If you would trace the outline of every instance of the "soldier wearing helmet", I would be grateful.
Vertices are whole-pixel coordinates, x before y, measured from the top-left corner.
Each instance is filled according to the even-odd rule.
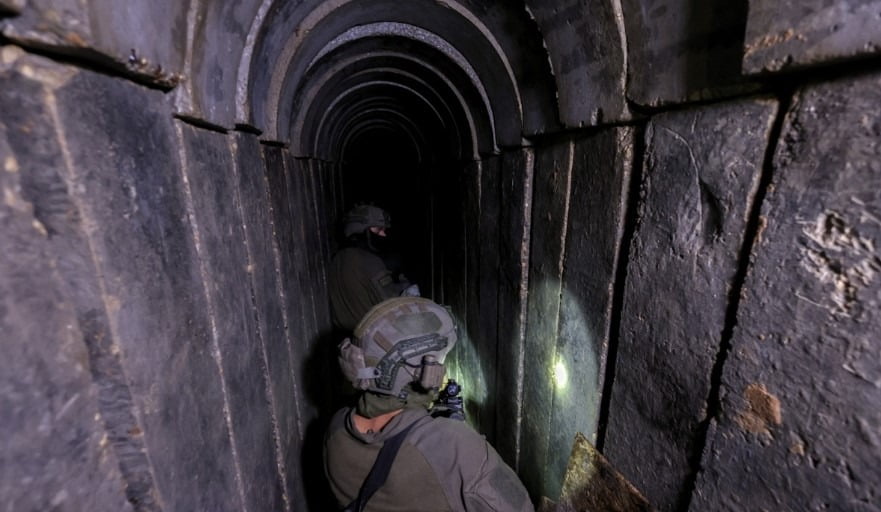
[[[401,297],[387,300],[372,308],[357,326],[353,338],[340,344],[340,365],[345,375],[361,392],[356,406],[342,409],[334,416],[325,439],[325,471],[336,500],[348,510],[366,511],[534,511],[527,492],[514,472],[482,437],[463,421],[430,415],[428,407],[444,378],[444,359],[457,340],[456,325],[445,308],[425,298]]]
[[[418,289],[401,275],[392,271],[384,260],[387,237],[386,231],[391,228],[389,215],[380,208],[370,205],[358,205],[348,212],[344,219],[344,232],[345,240],[343,248],[334,255],[329,267],[329,290],[332,319],[336,327],[351,333],[358,322],[371,307],[388,298],[400,296],[402,293],[418,295]]]

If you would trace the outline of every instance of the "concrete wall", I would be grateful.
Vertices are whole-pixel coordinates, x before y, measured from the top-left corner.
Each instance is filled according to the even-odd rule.
[[[441,147],[476,148],[463,160],[425,162],[432,248],[429,292],[452,307],[464,329],[462,341],[450,356],[451,374],[465,385],[469,420],[519,472],[534,498],[558,499],[574,433],[583,432],[658,510],[878,510],[881,499],[879,361],[881,118],[880,2],[876,1],[569,0],[513,3],[444,0],[413,4],[347,2],[134,2],[124,11],[104,2],[0,0],[0,170],[2,239],[0,319],[5,355],[0,380],[0,435],[8,441],[0,455],[0,501],[16,510],[323,510],[318,455],[333,359],[324,276],[335,221],[346,200],[329,156],[288,152],[311,128],[293,122],[325,114],[296,112],[301,92],[334,106],[335,90],[308,80],[367,51],[379,67],[402,62],[399,76],[449,78],[434,107],[451,127],[424,129],[421,134],[457,133],[455,141],[431,141],[425,153],[440,157]],[[423,28],[439,38],[426,45],[345,31],[386,21]],[[447,44],[481,68],[471,74],[442,59]],[[343,32],[358,42],[321,54]],[[260,140],[289,132],[293,140]]]
[[[286,156],[284,150],[262,146],[252,134],[201,129],[175,119],[169,96],[133,83],[28,55],[13,46],[2,48],[0,144],[2,158],[4,243],[2,331],[7,354],[2,383],[4,447],[0,495],[11,510],[292,510],[306,500],[302,464],[318,464],[300,453],[323,396],[307,396],[309,373],[303,367],[330,323],[321,301],[324,252],[309,259],[300,245],[324,212],[316,196],[326,173]]]
[[[877,92],[880,74],[878,55],[880,3],[874,2],[698,2],[670,1],[621,1],[619,25],[611,15],[617,4],[566,2],[530,6],[548,41],[560,94],[561,118],[567,126],[594,126],[587,137],[605,141],[605,154],[593,166],[572,159],[585,135],[569,130],[535,142],[527,312],[518,469],[535,497],[558,497],[573,429],[591,435],[607,457],[660,510],[878,510],[881,474],[866,458],[879,456],[877,363],[881,347],[877,339],[879,272],[877,224],[879,165]],[[626,100],[628,108],[607,121],[596,116],[599,101],[611,106]],[[611,97],[617,83],[619,54],[626,54],[627,84]],[[600,195],[585,197],[577,182],[606,186]],[[609,56],[600,71],[592,54],[602,51]],[[625,37],[597,39],[596,33],[615,34],[617,27]],[[602,224],[603,239],[596,240],[595,223]],[[575,329],[574,317],[588,327]]]

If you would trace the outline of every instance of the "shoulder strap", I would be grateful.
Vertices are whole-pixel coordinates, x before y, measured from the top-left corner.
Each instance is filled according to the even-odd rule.
[[[377,490],[382,487],[387,479],[390,469],[398,451],[408,433],[415,425],[419,421],[417,420],[398,433],[386,440],[383,445],[365,481],[360,488],[359,493],[355,500],[346,507],[342,512],[362,512],[368,501]]]

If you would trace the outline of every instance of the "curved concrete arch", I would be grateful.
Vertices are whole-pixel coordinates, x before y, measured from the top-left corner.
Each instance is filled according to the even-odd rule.
[[[371,67],[355,74],[350,75],[351,81],[360,82],[364,84],[375,84],[392,81],[405,87],[409,82],[416,91],[417,87],[422,90],[418,95],[450,135],[446,138],[458,140],[460,146],[468,147],[470,152],[476,149],[476,129],[468,109],[459,104],[450,105],[442,93],[421,77],[400,69]],[[332,98],[344,84],[339,84],[336,88],[318,97],[319,92],[314,93],[298,112],[298,119],[291,129],[294,134],[299,132],[299,136],[295,135],[292,140],[292,151],[296,154],[302,154],[310,148],[310,143],[316,130],[304,128],[316,124],[312,121],[318,113],[329,112],[324,107],[326,101],[321,97]],[[381,80],[373,80],[374,75]]]
[[[238,112],[243,109],[240,103],[244,99],[237,93],[241,63],[247,57],[243,53],[249,49],[248,39],[253,31],[254,21],[261,18],[260,12],[266,0],[242,0],[235,2],[210,2],[202,0],[192,0],[187,11],[187,30],[184,54],[184,73],[187,79],[183,81],[176,95],[176,107],[182,113],[221,127],[231,128],[240,118]]]
[[[198,0],[193,0],[188,6],[186,14],[186,34],[184,42],[183,60],[182,69],[191,74],[193,73],[192,68],[193,50],[195,38],[195,21],[199,14],[199,8],[201,4]],[[194,112],[193,99],[193,85],[191,81],[185,81],[175,92],[175,106],[178,112]]]
[[[256,13],[251,23],[245,42],[239,62],[236,79],[236,119],[241,123],[245,123],[251,118],[250,113],[250,105],[248,99],[248,92],[250,75],[249,71],[255,45],[260,31],[264,25],[265,20],[270,8],[275,0],[262,0],[261,4]]]
[[[340,148],[334,152],[345,156],[352,140],[357,138],[367,131],[376,129],[377,126],[391,126],[399,129],[412,143],[418,162],[423,162],[423,149],[425,146],[425,137],[421,130],[418,130],[418,124],[414,123],[410,120],[405,118],[403,121],[408,121],[413,129],[402,129],[402,123],[394,123],[385,119],[372,119],[359,124],[356,116],[349,121],[349,124],[355,124],[358,126],[351,126],[343,132],[344,136],[339,140],[332,143],[334,146]],[[382,112],[387,114],[398,115],[401,113],[389,109]]]
[[[420,152],[425,154],[450,155],[450,158],[461,158],[467,154],[468,146],[463,146],[463,141],[459,138],[445,136],[448,131],[437,123],[427,122],[426,118],[427,112],[419,111],[425,107],[415,97],[403,101],[401,96],[385,96],[371,92],[371,96],[353,100],[350,104],[345,105],[336,110],[312,142],[312,150],[329,160],[335,160],[342,150],[341,146],[335,142],[362,119],[372,116],[382,116],[394,112],[395,117],[404,121],[411,129],[420,133]],[[416,106],[401,103],[420,103]]]
[[[363,37],[348,39],[349,42],[361,40],[372,37],[383,38],[403,38],[424,45],[454,64],[465,76],[469,77],[470,87],[477,91],[493,122],[493,135],[495,139],[499,131],[498,126],[502,126],[506,142],[511,145],[520,141],[521,113],[515,107],[516,99],[507,93],[509,89],[505,87],[500,88],[498,84],[494,85],[496,107],[491,101],[485,84],[486,76],[481,77],[465,56],[442,38],[418,28],[402,24],[380,23],[369,26]],[[290,100],[292,95],[286,94],[277,109],[279,122],[294,111]],[[280,131],[277,136],[286,140],[290,139],[290,134]],[[290,86],[293,90],[300,85],[295,84]],[[284,126],[279,126],[279,130],[284,130]],[[356,29],[360,31],[362,27]]]
[[[292,44],[287,45],[280,61],[285,65],[275,67],[273,77],[270,82],[268,94],[271,99],[280,97],[281,92],[281,81],[285,76],[277,74],[279,70],[287,71],[290,67],[290,63],[295,57],[303,38],[314,30],[317,25],[334,10],[355,0],[337,0],[323,3],[306,17],[294,34]],[[436,0],[439,4],[458,13],[481,33],[495,51],[506,72],[517,99],[517,108],[522,117],[522,104],[516,81],[509,62],[494,36],[480,20],[457,2],[445,0]],[[372,30],[380,30],[385,23],[364,26],[354,27],[334,39],[309,62],[309,67],[317,59],[332,49],[334,43],[341,44],[348,38],[359,37],[369,37]],[[417,33],[416,39],[420,36],[424,37],[432,43],[439,44],[438,48],[442,51],[448,48],[455,50],[449,43],[430,31],[422,29],[414,25],[395,23],[392,31],[400,31],[399,35],[408,33],[406,27]],[[462,54],[458,54],[455,62],[464,63],[477,82],[476,75]],[[358,34],[362,30],[366,30],[369,34]]]
[[[417,20],[437,34],[440,39],[448,41],[454,47],[467,47],[469,52],[465,57],[477,71],[485,87],[492,92],[490,100],[497,118],[504,119],[507,126],[504,139],[505,144],[518,144],[522,128],[522,103],[519,99],[519,90],[510,61],[504,53],[498,53],[502,46],[494,39],[492,43],[484,37],[493,32],[475,15],[463,17],[464,7],[451,7],[432,2],[409,2],[404,6],[390,2],[379,2],[369,10],[353,7],[350,0],[333,2],[325,2],[311,10],[302,5],[285,8],[281,5],[273,19],[284,17],[289,30],[283,43],[279,34],[268,34],[262,38],[266,47],[253,55],[251,65],[250,96],[253,108],[250,114],[256,123],[267,125],[267,137],[278,138],[285,127],[279,123],[289,111],[287,91],[296,88],[307,63],[331,40],[355,26],[387,21],[413,24]],[[259,83],[259,68],[272,69],[268,83]],[[498,110],[506,101],[507,105],[503,111]],[[274,31],[283,30],[280,23]],[[488,79],[494,83],[490,86],[485,83]],[[446,36],[443,31],[456,33]],[[261,92],[266,92],[265,98],[261,98]],[[296,24],[296,31],[289,28]],[[477,20],[478,26],[472,25]]]
[[[420,93],[420,98],[427,102],[428,107],[434,112],[440,121],[441,125],[446,129],[453,129],[458,130],[455,120],[456,119],[450,104],[447,103],[438,90],[434,88],[431,84],[414,74],[401,69],[377,67],[362,71],[359,75],[363,75],[366,79],[368,75],[377,74],[383,76],[405,79],[398,83],[402,83],[409,81],[421,87],[426,92]],[[432,97],[428,97],[430,92]]]
[[[321,133],[328,119],[333,117],[337,110],[335,107],[346,100],[349,96],[367,88],[373,88],[377,86],[385,86],[391,89],[397,89],[408,92],[422,101],[435,115],[439,122],[443,119],[440,114],[428,100],[427,98],[415,90],[397,82],[379,80],[375,80],[370,82],[362,83],[348,89],[333,100],[329,107],[319,119],[315,126],[314,133]]]
[[[394,85],[413,92],[433,113],[443,126],[450,124],[445,120],[453,118],[450,108],[428,84],[418,78],[401,71],[396,73],[373,68],[353,75],[351,80],[357,83],[346,90],[341,94],[348,94],[353,93],[362,88],[378,85]],[[393,77],[400,77],[409,78],[414,84],[422,87],[425,92],[417,91],[415,87],[409,86],[403,81],[394,81],[389,79]],[[367,75],[379,74],[379,79]],[[428,94],[432,94],[432,98],[428,98]],[[447,115],[442,113],[442,109]]]
[[[382,107],[374,107],[339,117],[326,135],[320,139],[320,147],[316,147],[316,152],[323,154],[339,155],[334,157],[334,161],[347,159],[344,153],[347,147],[342,141],[348,140],[356,130],[364,130],[374,121],[393,122],[400,126],[402,131],[409,133],[408,137],[415,143],[419,145],[417,149],[418,153],[428,155],[436,153],[438,149],[432,149],[430,143],[431,137],[422,130],[419,122],[400,111],[393,108],[389,104]]]
[[[433,32],[412,25],[390,22],[381,22],[352,28],[330,42],[312,59],[307,68],[312,67],[315,62],[342,45],[359,39],[371,37],[401,37],[419,41],[437,50],[463,70],[479,93],[491,117],[493,113],[492,106],[485,88],[476,71],[467,59],[460,51]],[[511,75],[515,90],[515,94],[518,99],[517,104],[522,117],[522,106],[519,100],[519,93]]]
[[[468,89],[466,85],[454,83],[453,79],[436,66],[426,60],[416,58],[409,54],[396,51],[371,49],[364,53],[353,53],[322,65],[313,66],[303,82],[303,87],[297,90],[292,99],[293,111],[297,114],[291,121],[289,131],[294,134],[306,124],[307,115],[313,109],[318,97],[326,93],[325,87],[338,85],[340,76],[349,76],[350,70],[359,68],[372,69],[388,69],[391,75],[399,74],[412,77],[434,90],[435,94],[442,99],[447,96],[443,103],[453,118],[461,116],[463,121],[455,123],[458,129],[467,131],[467,136],[470,140],[470,152],[476,156],[481,152],[490,153],[497,151],[493,119],[480,102],[476,92]],[[295,154],[302,154],[300,137],[293,135],[291,140],[292,150]]]
[[[336,126],[339,119],[351,116],[353,111],[358,111],[357,106],[372,101],[380,101],[383,96],[373,93],[365,100],[356,100],[350,105],[346,105],[347,108],[337,108],[342,104],[350,100],[358,93],[363,91],[364,89],[382,87],[388,90],[396,90],[399,94],[403,92],[414,98],[431,112],[435,114],[438,124],[442,123],[442,116],[425,97],[413,89],[396,82],[386,81],[374,81],[360,84],[335,97],[327,109],[323,110],[323,114],[314,124],[314,130],[310,131],[316,135],[307,141],[313,151],[318,151],[320,142],[329,128]],[[392,99],[391,104],[397,103]]]

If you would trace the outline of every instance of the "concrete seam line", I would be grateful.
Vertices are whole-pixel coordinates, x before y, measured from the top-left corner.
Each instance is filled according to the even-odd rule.
[[[88,252],[88,265],[94,274],[94,282],[100,294],[98,301],[111,335],[110,349],[105,358],[96,353],[98,348],[84,340],[89,356],[91,382],[97,389],[97,411],[103,421],[106,438],[117,436],[106,436],[112,428],[122,426],[115,422],[121,415],[132,416],[121,420],[130,420],[134,424],[125,429],[127,438],[110,440],[125,491],[126,499],[137,512],[162,510],[161,500],[156,483],[153,466],[146,444],[141,436],[137,441],[131,433],[132,428],[142,429],[143,422],[135,405],[128,382],[128,374],[123,363],[118,342],[118,330],[108,312],[111,308],[110,299],[101,274],[101,259],[97,253],[89,225],[94,223],[90,213],[73,194],[70,198],[80,216],[83,242]],[[68,190],[76,190],[78,185],[74,176],[74,163],[68,143],[68,138],[58,110],[57,100],[54,94],[55,89],[63,86],[73,77],[72,73],[62,77],[36,76],[46,87],[46,104],[53,123],[63,161],[63,169],[59,174]],[[127,462],[137,453],[142,454],[146,462],[145,483],[149,488],[141,494],[135,495],[132,479],[136,477]],[[122,396],[126,400],[124,406],[110,412],[104,404],[104,390],[113,395],[112,400],[117,403]],[[82,327],[81,315],[76,312],[82,336],[87,336],[87,330]],[[126,442],[134,446],[135,450],[120,450],[119,445]],[[97,371],[104,375],[101,382],[94,376]],[[115,378],[109,377],[118,373]],[[89,320],[94,320],[94,314]]]
[[[237,74],[236,83],[235,116],[238,122],[244,124],[248,124],[252,122],[251,118],[250,104],[248,100],[251,64],[254,48],[258,34],[263,26],[266,16],[274,0],[263,0],[252,22],[248,32],[240,59]],[[266,127],[262,127],[264,132]]]
[[[187,172],[189,162],[184,142],[183,128],[181,122],[174,122],[179,147],[180,173],[185,195],[185,208],[192,228],[191,233],[198,260],[201,288],[206,300],[206,304],[211,334],[211,355],[216,364],[221,383],[221,391],[223,398],[223,412],[229,434],[232,454],[235,466],[235,478],[243,509],[247,512],[247,506],[240,464],[240,457],[238,452],[229,399],[229,392],[223,367],[223,357],[220,349],[216,315],[216,307],[207,286],[208,276],[204,246],[200,234],[200,225],[196,217],[191,186]]]
[[[766,197],[771,187],[774,174],[774,158],[792,102],[793,91],[785,91],[777,101],[776,111],[772,116],[766,134],[767,140],[762,162],[762,168],[756,180],[755,189],[750,198],[752,203],[747,207],[748,214],[740,249],[737,259],[737,267],[728,296],[728,302],[719,346],[710,375],[710,389],[705,401],[706,418],[698,424],[694,453],[689,454],[690,471],[679,499],[679,511],[689,511],[697,484],[698,476],[703,469],[703,457],[711,424],[721,413],[721,394],[723,373],[728,356],[732,348],[732,342],[743,291],[751,264],[751,253],[758,243],[762,225],[761,214]]]

